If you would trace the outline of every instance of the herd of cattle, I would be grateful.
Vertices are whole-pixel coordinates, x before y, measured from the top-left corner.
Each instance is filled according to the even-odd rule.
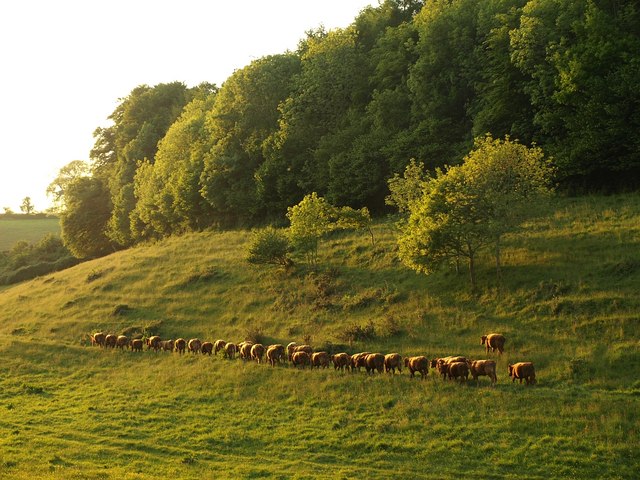
[[[469,374],[478,383],[478,376],[488,376],[493,386],[497,381],[496,360],[471,360],[462,356],[451,356],[429,360],[424,356],[402,357],[397,353],[384,354],[369,352],[363,352],[350,355],[346,353],[337,353],[332,355],[324,351],[317,352],[309,345],[302,345],[292,342],[286,346],[279,344],[267,346],[249,341],[244,341],[238,344],[221,340],[213,342],[203,342],[197,338],[189,339],[163,340],[158,336],[130,339],[124,335],[115,335],[98,332],[90,335],[92,345],[108,348],[130,349],[135,352],[142,352],[145,345],[147,350],[176,352],[183,354],[188,351],[194,354],[198,353],[211,355],[221,353],[225,359],[233,359],[237,356],[244,360],[252,360],[260,363],[267,362],[273,366],[289,361],[296,368],[329,368],[332,364],[335,370],[360,371],[362,367],[370,374],[377,372],[401,373],[403,366],[408,369],[412,378],[417,371],[423,379],[427,376],[429,368],[435,369],[444,379],[468,380]],[[530,362],[521,362],[508,365],[509,375],[513,383],[518,379],[528,385],[536,382],[534,365]],[[502,334],[493,333],[481,336],[481,343],[486,346],[487,355],[490,351],[503,353],[505,338]]]

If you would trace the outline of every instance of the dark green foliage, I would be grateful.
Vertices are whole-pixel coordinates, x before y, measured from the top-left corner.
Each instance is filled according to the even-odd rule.
[[[179,82],[134,88],[109,117],[115,125],[95,130],[92,174],[108,187],[110,216],[106,229],[92,231],[97,241],[104,232],[119,247],[144,240],[213,227],[249,226],[283,218],[287,209],[314,191],[338,206],[365,207],[375,214],[384,213],[388,179],[402,172],[413,158],[431,171],[460,163],[478,136],[510,137],[530,147],[534,142],[553,158],[561,188],[579,190],[638,188],[640,179],[640,10],[634,1],[580,2],[569,0],[441,0],[416,1],[386,0],[374,7],[366,7],[346,29],[308,31],[296,51],[261,58],[234,72],[219,89],[207,83],[191,89]]]
[[[252,241],[249,246],[247,260],[248,262],[256,264],[272,264],[287,267],[292,265],[293,263],[288,254],[292,251],[292,247],[286,232],[272,227],[268,227],[254,232]]]
[[[12,284],[64,269],[79,263],[78,259],[72,256],[59,237],[49,233],[38,242],[33,244],[26,241],[17,242],[11,250],[0,254],[0,284]]]

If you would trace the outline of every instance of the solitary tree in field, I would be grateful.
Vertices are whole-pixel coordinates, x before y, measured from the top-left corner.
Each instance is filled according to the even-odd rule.
[[[494,250],[498,280],[500,276],[501,239],[506,233],[514,231],[524,219],[536,214],[541,200],[552,194],[551,181],[553,170],[540,148],[536,147],[529,148],[507,138],[494,140],[490,135],[476,140],[474,149],[466,156],[462,165],[436,172],[436,177],[416,183],[422,196],[409,196],[414,199],[408,202],[409,218],[401,227],[402,231],[398,241],[400,257],[407,266],[419,272],[430,273],[447,260],[467,258],[472,291],[477,289],[475,263],[478,252],[491,245]]]
[[[29,214],[33,213],[34,209],[34,207],[29,196],[28,196],[24,198],[20,207],[21,211],[25,214],[29,215]]]
[[[318,246],[322,237],[332,231],[346,229],[359,229],[369,227],[370,221],[369,211],[366,207],[358,210],[347,207],[338,208],[332,205],[324,198],[314,192],[305,196],[301,202],[294,206],[288,208],[287,217],[290,221],[289,236],[294,250],[304,254],[310,264],[316,265],[318,258]]]

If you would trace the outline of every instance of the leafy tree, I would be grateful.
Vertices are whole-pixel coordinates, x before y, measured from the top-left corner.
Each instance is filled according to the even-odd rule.
[[[113,251],[115,244],[106,236],[106,229],[111,214],[109,190],[101,180],[93,177],[80,177],[69,184],[65,191],[65,196],[67,208],[61,215],[60,219],[62,230],[62,238],[67,248],[78,258],[90,258],[104,255]]]
[[[34,209],[34,207],[29,196],[28,196],[23,199],[23,200],[20,206],[20,210],[25,214],[29,215],[29,214],[33,213]]]
[[[235,71],[222,87],[211,110],[207,114],[206,131],[212,147],[205,153],[203,172],[200,178],[202,196],[208,201],[217,224],[226,225],[248,222],[265,213],[270,204],[267,196],[258,201],[263,182],[269,176],[265,170],[258,173],[265,160],[263,150],[264,141],[279,128],[279,105],[291,94],[293,77],[299,70],[300,62],[296,55],[290,53],[261,58],[242,69]]]
[[[58,175],[49,185],[46,190],[47,195],[52,198],[54,205],[54,210],[59,211],[63,211],[65,208],[65,191],[70,183],[79,178],[90,175],[90,165],[86,162],[79,160],[75,160],[62,167],[59,171]]]
[[[201,194],[200,178],[204,167],[205,153],[209,150],[210,142],[205,127],[206,116],[213,104],[216,95],[211,93],[208,97],[199,96],[186,106],[180,118],[175,121],[159,144],[154,163],[145,160],[137,169],[134,181],[134,192],[136,204],[131,216],[131,229],[136,240],[152,236],[165,236],[175,232],[204,229],[214,221],[212,209]]]
[[[390,193],[385,200],[387,205],[394,206],[403,214],[408,214],[412,205],[417,201],[421,200],[429,184],[430,176],[426,171],[423,162],[418,163],[412,158],[410,162],[406,167],[402,178],[397,173],[387,181]]]
[[[469,271],[472,290],[477,289],[475,263],[478,252],[491,244],[494,248],[498,277],[500,269],[500,244],[504,234],[514,231],[525,218],[536,214],[536,206],[553,191],[550,186],[553,170],[540,148],[534,147],[529,148],[509,139],[499,140],[487,136],[476,140],[475,147],[465,158],[462,165],[450,167],[443,171],[439,170],[434,178],[427,180],[424,186],[417,182],[423,196],[420,200],[409,202],[409,217],[406,224],[401,225],[402,232],[398,240],[400,256],[405,264],[416,271],[427,273],[433,272],[444,262],[464,257],[468,259]]]
[[[318,261],[318,249],[321,238],[330,232],[341,229],[366,228],[370,225],[370,216],[366,208],[357,211],[347,207],[337,208],[332,205],[324,198],[318,196],[316,192],[305,196],[299,204],[288,208],[287,217],[290,221],[289,236],[293,249],[305,255],[309,264],[316,266]]]

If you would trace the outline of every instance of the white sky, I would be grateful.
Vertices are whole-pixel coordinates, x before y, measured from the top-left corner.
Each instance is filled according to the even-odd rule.
[[[328,29],[347,27],[367,5],[378,5],[378,0],[173,0],[5,0],[0,3],[0,208],[9,207],[17,213],[24,197],[29,196],[38,211],[50,206],[44,190],[62,167],[73,160],[87,160],[94,141],[92,134],[96,127],[109,125],[107,118],[118,104],[118,99],[127,96],[135,86],[181,81],[190,87],[206,81],[220,85],[237,69],[244,67],[254,59],[295,49],[307,30],[323,25]]]

